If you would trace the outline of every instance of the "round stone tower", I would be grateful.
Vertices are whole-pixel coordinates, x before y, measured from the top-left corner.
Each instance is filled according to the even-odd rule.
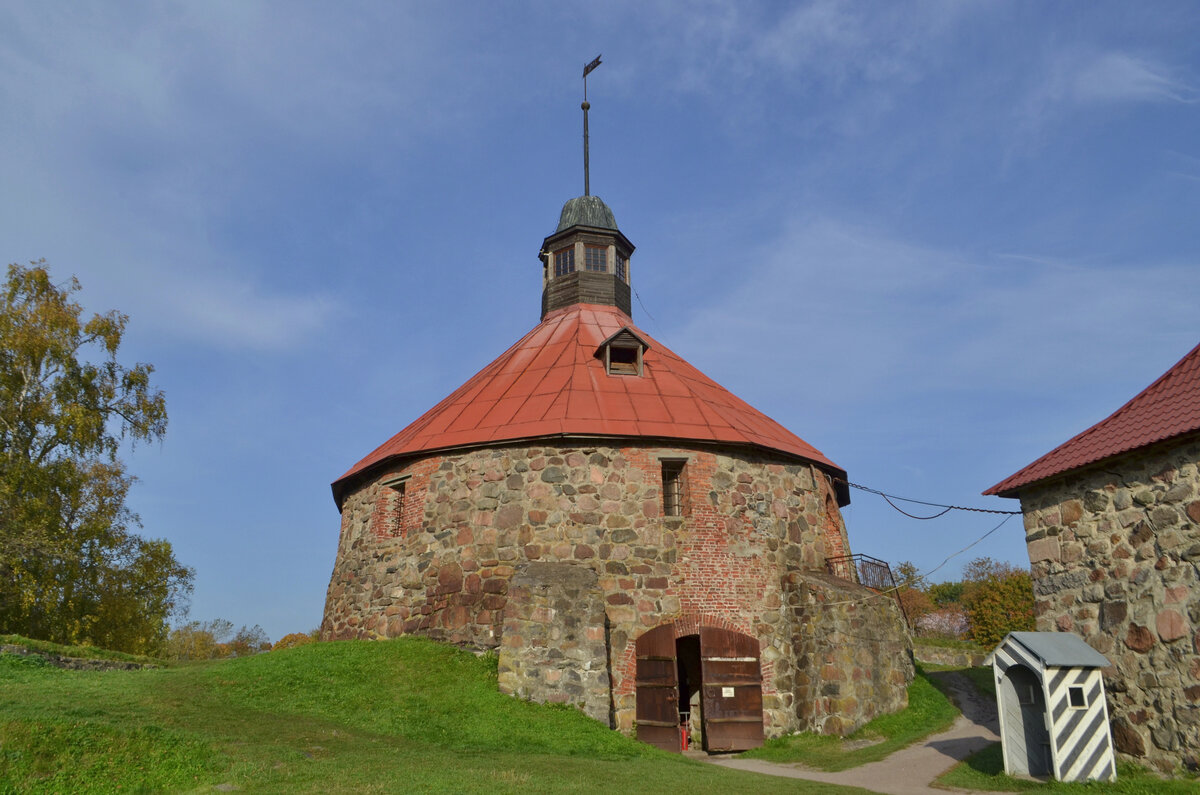
[[[814,447],[724,389],[635,325],[629,308],[632,245],[600,198],[586,195],[566,202],[556,229],[542,243],[542,321],[493,362],[338,478],[332,489],[343,520],[322,626],[323,638],[376,638],[415,633],[477,649],[498,649],[501,689],[522,697],[575,704],[595,718],[662,747],[678,749],[682,713],[710,751],[754,747],[766,736],[802,729],[844,733],[904,704],[912,670],[903,622],[892,600],[825,572],[825,560],[851,553],[839,507],[849,503],[845,472]]]

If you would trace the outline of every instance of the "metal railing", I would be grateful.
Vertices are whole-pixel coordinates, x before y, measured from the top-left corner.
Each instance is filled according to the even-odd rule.
[[[896,601],[904,617],[906,624],[910,624],[899,593],[899,589],[888,562],[861,553],[851,555],[826,558],[826,565],[829,573],[836,577],[860,584],[875,591],[889,593]]]

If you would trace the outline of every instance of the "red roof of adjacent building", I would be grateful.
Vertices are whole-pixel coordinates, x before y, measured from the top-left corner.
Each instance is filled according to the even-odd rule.
[[[845,472],[812,446],[723,388],[637,327],[623,311],[609,305],[575,304],[553,312],[503,354],[426,413],[352,467],[332,485],[338,503],[353,477],[389,459],[440,450],[555,436],[639,437],[748,445],[784,453],[816,463],[844,478]],[[650,346],[645,352],[643,375],[609,375],[597,353],[600,345],[626,327]]]
[[[1200,430],[1200,344],[1152,384],[1110,416],[1061,445],[1003,481],[985,491],[986,495],[1013,496],[1023,487],[1111,457],[1169,439]]]

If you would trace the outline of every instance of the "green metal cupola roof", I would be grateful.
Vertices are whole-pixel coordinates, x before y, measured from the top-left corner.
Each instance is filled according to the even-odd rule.
[[[590,195],[585,195],[570,199],[563,206],[555,234],[574,226],[584,226],[617,231],[618,227],[613,212],[598,196]]]

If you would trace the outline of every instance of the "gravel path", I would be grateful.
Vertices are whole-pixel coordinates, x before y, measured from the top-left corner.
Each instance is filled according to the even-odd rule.
[[[708,757],[709,762],[720,766],[784,777],[805,779],[830,783],[855,786],[890,795],[944,795],[949,790],[932,788],[929,783],[959,761],[992,743],[999,741],[995,702],[978,692],[971,682],[961,673],[947,672],[932,674],[944,682],[962,713],[947,731],[931,736],[923,742],[898,751],[882,760],[841,772],[824,772],[793,764],[779,764],[759,760],[724,757]]]

